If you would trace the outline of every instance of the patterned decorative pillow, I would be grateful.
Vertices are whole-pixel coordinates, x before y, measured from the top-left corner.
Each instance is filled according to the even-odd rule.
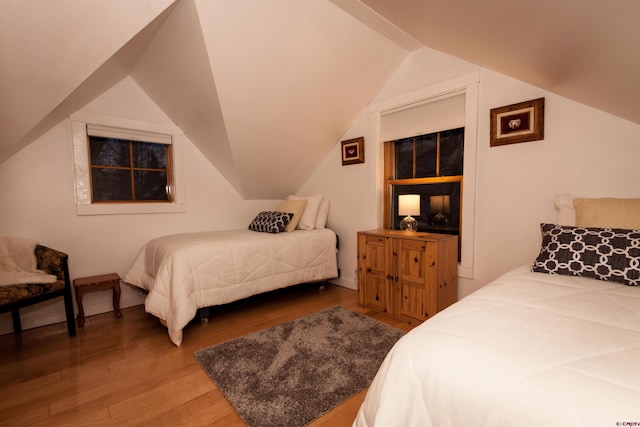
[[[633,286],[640,286],[640,230],[635,230],[600,228],[588,228],[547,224],[541,224],[542,240],[542,246],[540,252],[533,265],[532,271],[553,274],[589,277],[607,281],[614,281]]]
[[[263,211],[258,214],[250,224],[248,227],[251,230],[259,232],[278,233],[284,231],[287,225],[293,216],[292,213],[269,211]]]

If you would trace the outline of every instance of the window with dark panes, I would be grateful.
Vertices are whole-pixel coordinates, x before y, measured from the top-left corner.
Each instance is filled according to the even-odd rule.
[[[167,144],[109,137],[89,135],[89,149],[91,176],[91,187],[92,203],[109,202],[171,202],[171,145]]]
[[[418,221],[418,231],[460,235],[461,227],[463,172],[464,158],[464,127],[385,142],[385,223],[392,229],[399,229],[402,217],[398,215],[398,196],[405,194],[420,194],[420,215],[414,218]]]

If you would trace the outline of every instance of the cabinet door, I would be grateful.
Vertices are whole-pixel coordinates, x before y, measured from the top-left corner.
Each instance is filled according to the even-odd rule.
[[[378,277],[371,275],[369,275],[366,280],[365,295],[365,306],[369,307],[377,311],[391,314],[393,305],[393,296],[389,280],[384,277]]]
[[[414,319],[423,320],[432,315],[430,302],[432,293],[429,284],[430,270],[431,266],[428,261],[427,249],[430,243],[422,241],[396,239],[394,254],[397,258],[396,263],[396,276],[395,278],[398,282],[399,301],[396,309],[400,316]]]
[[[366,235],[363,240],[364,248],[362,254],[362,272],[364,299],[364,305],[376,310],[388,313],[393,313],[393,295],[392,282],[390,274],[389,255],[389,239],[378,236],[372,236]]]
[[[458,244],[457,240],[450,239],[445,241],[440,242],[438,255],[439,267],[437,298],[437,311],[441,311],[457,301],[457,264]]]

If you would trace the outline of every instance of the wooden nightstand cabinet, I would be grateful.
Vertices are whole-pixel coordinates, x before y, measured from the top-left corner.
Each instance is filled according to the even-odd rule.
[[[358,282],[359,304],[409,322],[424,320],[455,302],[457,298],[457,266],[458,236],[428,233],[378,229],[374,230],[357,232],[358,254]]]

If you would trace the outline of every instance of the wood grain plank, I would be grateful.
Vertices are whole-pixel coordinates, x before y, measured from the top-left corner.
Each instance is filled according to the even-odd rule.
[[[359,306],[356,291],[329,284],[322,289],[316,284],[308,284],[269,293],[211,309],[209,324],[203,325],[196,319],[185,328],[183,346],[177,347],[170,342],[165,328],[141,306],[122,309],[123,318],[119,319],[108,313],[88,317],[76,337],[68,337],[65,324],[57,324],[25,331],[18,335],[8,334],[0,337],[0,423],[15,426],[87,425],[94,426],[150,425],[157,426],[241,426],[245,424],[197,363],[192,353],[196,350],[263,329],[337,305],[372,317],[407,331],[413,326]],[[312,426],[350,426],[365,396],[364,390],[313,422]]]

